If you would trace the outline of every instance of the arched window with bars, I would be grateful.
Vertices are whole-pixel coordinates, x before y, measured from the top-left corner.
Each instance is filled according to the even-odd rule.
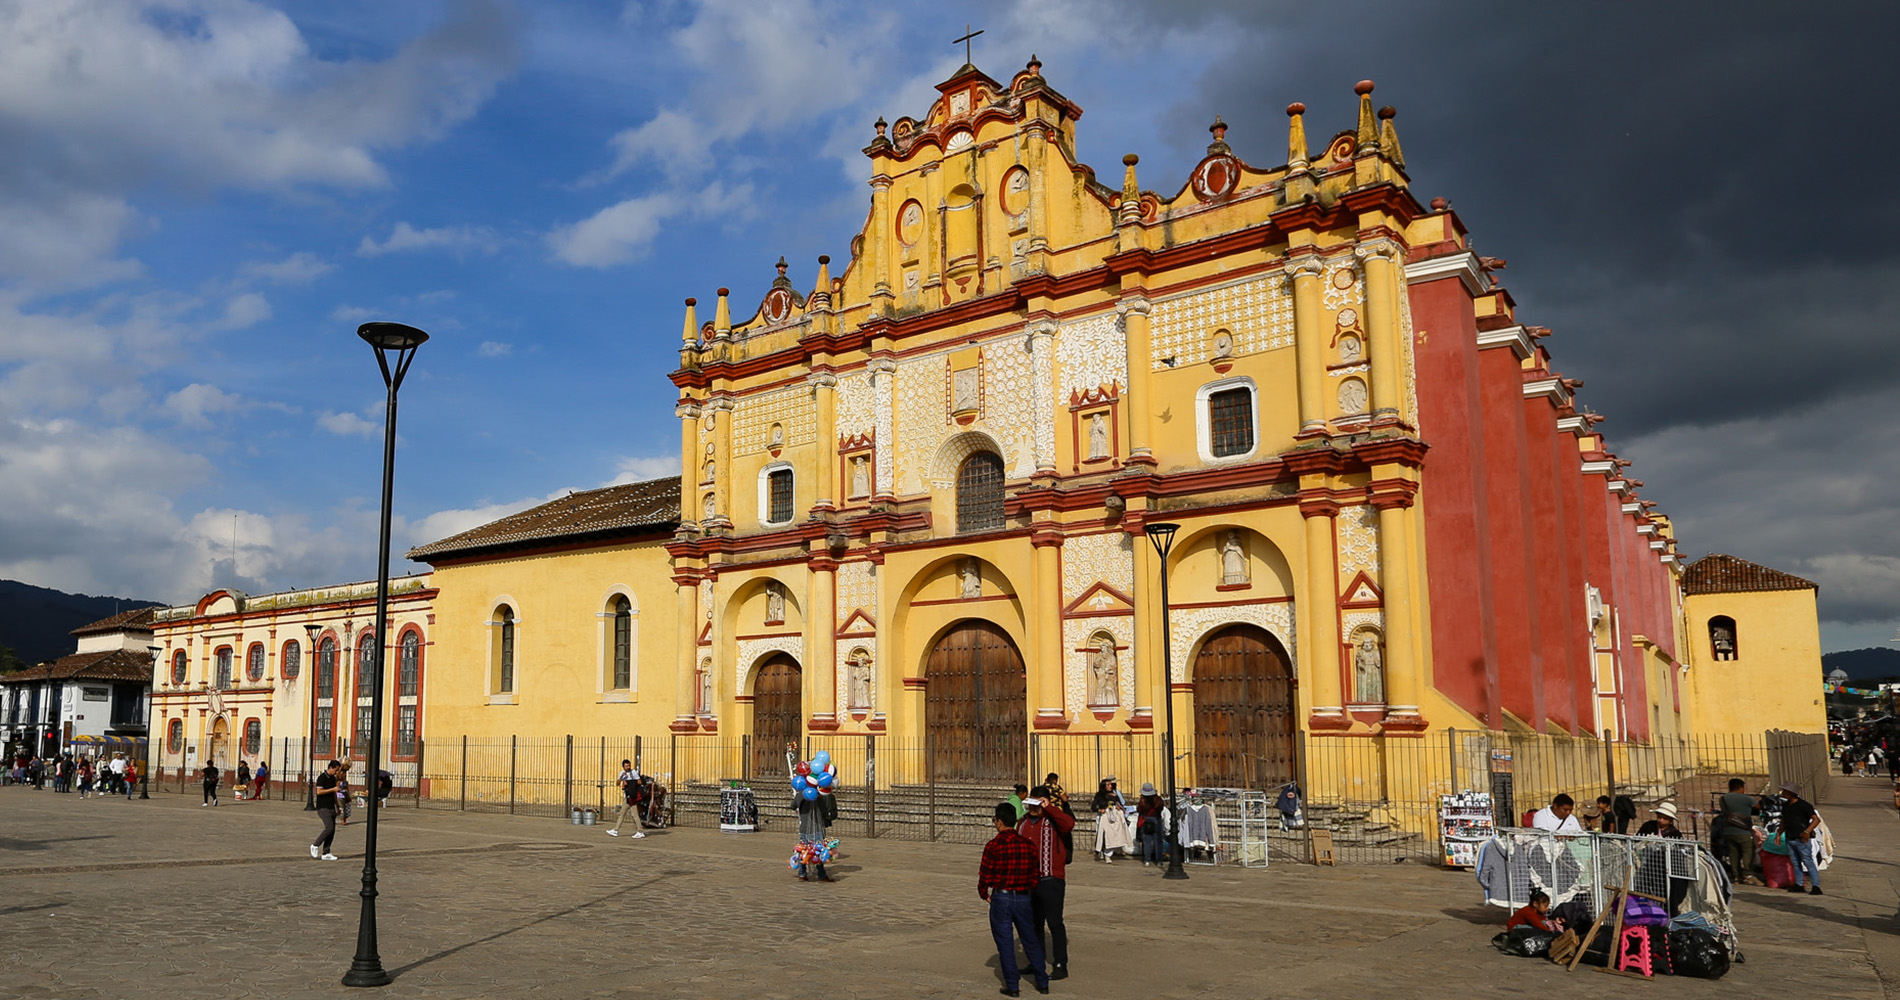
[[[1002,457],[993,451],[978,451],[968,456],[959,467],[957,478],[957,532],[964,533],[997,529],[1005,526],[1004,505],[1004,469]]]

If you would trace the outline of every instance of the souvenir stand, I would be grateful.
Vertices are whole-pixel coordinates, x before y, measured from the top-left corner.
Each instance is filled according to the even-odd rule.
[[[1472,868],[1477,865],[1480,846],[1496,833],[1492,796],[1487,792],[1464,791],[1439,797],[1439,831],[1445,867]]]
[[[726,787],[720,789],[720,830],[726,832],[755,832],[758,827],[758,810],[753,790],[737,780],[729,780]]]

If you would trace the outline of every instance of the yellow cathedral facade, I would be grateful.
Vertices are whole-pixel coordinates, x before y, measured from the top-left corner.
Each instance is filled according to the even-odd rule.
[[[1310,142],[1301,104],[1287,108],[1287,162],[1259,168],[1236,157],[1216,116],[1205,158],[1168,190],[1143,189],[1135,155],[1107,182],[1074,157],[1079,106],[1052,87],[1034,59],[1005,83],[966,63],[920,116],[878,121],[868,145],[870,207],[839,266],[822,256],[809,288],[793,283],[787,263],[749,316],[720,288],[708,309],[687,298],[676,370],[679,477],[580,492],[414,550],[437,590],[426,711],[431,737],[584,734],[749,738],[752,774],[783,770],[783,743],[820,734],[877,736],[897,747],[933,747],[932,776],[1006,782],[1026,775],[1028,742],[1155,733],[1171,700],[1191,783],[1264,787],[1297,776],[1300,739],[1404,739],[1447,726],[1645,739],[1688,730],[1678,559],[1671,525],[1644,500],[1530,326],[1446,203],[1412,196],[1391,108],[1375,109],[1364,81],[1356,123]],[[1152,542],[1174,525],[1165,565]]]

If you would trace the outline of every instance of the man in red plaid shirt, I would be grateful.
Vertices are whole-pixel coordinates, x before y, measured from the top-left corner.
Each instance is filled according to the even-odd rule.
[[[1010,997],[1020,997],[1020,974],[1016,961],[1015,935],[1020,935],[1028,957],[1037,992],[1047,994],[1049,990],[1042,946],[1034,924],[1031,895],[1039,879],[1039,864],[1033,844],[1015,831],[1016,810],[1010,803],[998,803],[992,820],[998,834],[985,845],[979,872],[978,896],[990,903],[990,922],[1005,982],[1000,994]]]

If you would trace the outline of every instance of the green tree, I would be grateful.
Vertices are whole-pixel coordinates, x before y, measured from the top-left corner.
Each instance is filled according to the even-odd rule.
[[[0,646],[0,674],[11,673],[25,668],[30,665],[19,659],[11,647]]]

